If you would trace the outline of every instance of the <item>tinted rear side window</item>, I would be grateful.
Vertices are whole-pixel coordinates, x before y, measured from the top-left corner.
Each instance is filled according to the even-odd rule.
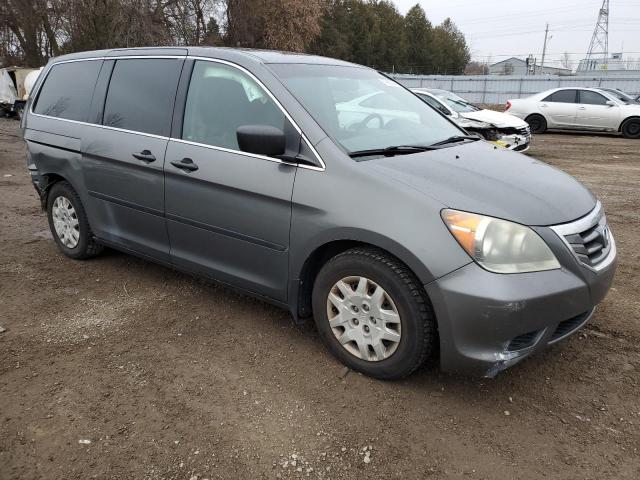
[[[117,61],[113,70],[105,102],[103,125],[135,131],[165,136],[169,136],[176,90],[183,59],[128,59]]]
[[[577,90],[561,90],[556,92],[555,92],[547,97],[543,101],[551,102],[566,103],[576,103],[576,96]]]
[[[54,65],[48,74],[40,91],[33,110],[35,113],[59,118],[80,121],[87,121],[90,106],[94,88],[102,62],[101,60],[64,63]]]

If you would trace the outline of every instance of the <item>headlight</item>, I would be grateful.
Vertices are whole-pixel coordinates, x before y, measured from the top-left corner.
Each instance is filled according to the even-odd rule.
[[[488,129],[492,127],[489,123],[473,120],[468,119],[464,117],[459,117],[455,119],[456,123],[463,128],[471,128]]]
[[[560,264],[553,253],[539,235],[530,228],[519,224],[491,217],[456,210],[446,209],[441,212],[442,218],[452,234],[465,251],[479,264],[488,271],[499,273],[518,273],[548,270],[560,268]]]

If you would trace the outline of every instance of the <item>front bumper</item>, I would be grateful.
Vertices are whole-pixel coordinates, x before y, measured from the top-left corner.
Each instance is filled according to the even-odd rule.
[[[569,336],[589,321],[597,304],[603,300],[612,283],[616,266],[614,245],[606,266],[596,272],[583,267],[555,234],[547,232],[544,236],[563,267],[556,270],[518,274],[497,274],[486,271],[475,263],[471,263],[425,286],[435,311],[440,335],[441,370],[461,372],[490,377],[540,350]]]
[[[523,152],[529,149],[531,139],[530,135],[512,134],[510,135],[502,135],[496,140],[491,142],[497,145],[507,149],[516,151]]]

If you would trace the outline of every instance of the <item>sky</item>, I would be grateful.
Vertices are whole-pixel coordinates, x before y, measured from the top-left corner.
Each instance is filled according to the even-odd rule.
[[[492,63],[514,56],[525,58],[531,53],[541,62],[546,22],[550,23],[545,64],[559,66],[564,52],[568,52],[574,68],[587,51],[603,0],[511,0],[393,0],[403,15],[417,2],[421,5],[434,26],[449,16],[465,35],[474,60]],[[610,0],[609,31],[609,52],[624,52],[624,58],[640,59],[640,0]]]

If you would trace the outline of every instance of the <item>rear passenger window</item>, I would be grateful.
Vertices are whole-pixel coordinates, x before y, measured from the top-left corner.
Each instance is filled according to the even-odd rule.
[[[577,90],[561,90],[555,92],[544,99],[543,101],[549,102],[568,103],[576,103],[576,96]]]
[[[193,70],[185,107],[182,138],[189,141],[236,150],[239,150],[236,133],[239,126],[246,125],[269,125],[284,130],[285,117],[283,113],[263,89],[249,76],[237,68],[213,62],[197,61]]]
[[[164,136],[169,136],[172,115],[177,86],[183,59],[127,59],[116,61],[110,80],[105,102],[103,125],[112,127]]]
[[[94,88],[102,62],[100,59],[92,61],[81,61],[57,64],[51,68],[38,95],[33,111],[38,114],[64,119],[74,120],[83,122],[87,121],[90,106]]]

